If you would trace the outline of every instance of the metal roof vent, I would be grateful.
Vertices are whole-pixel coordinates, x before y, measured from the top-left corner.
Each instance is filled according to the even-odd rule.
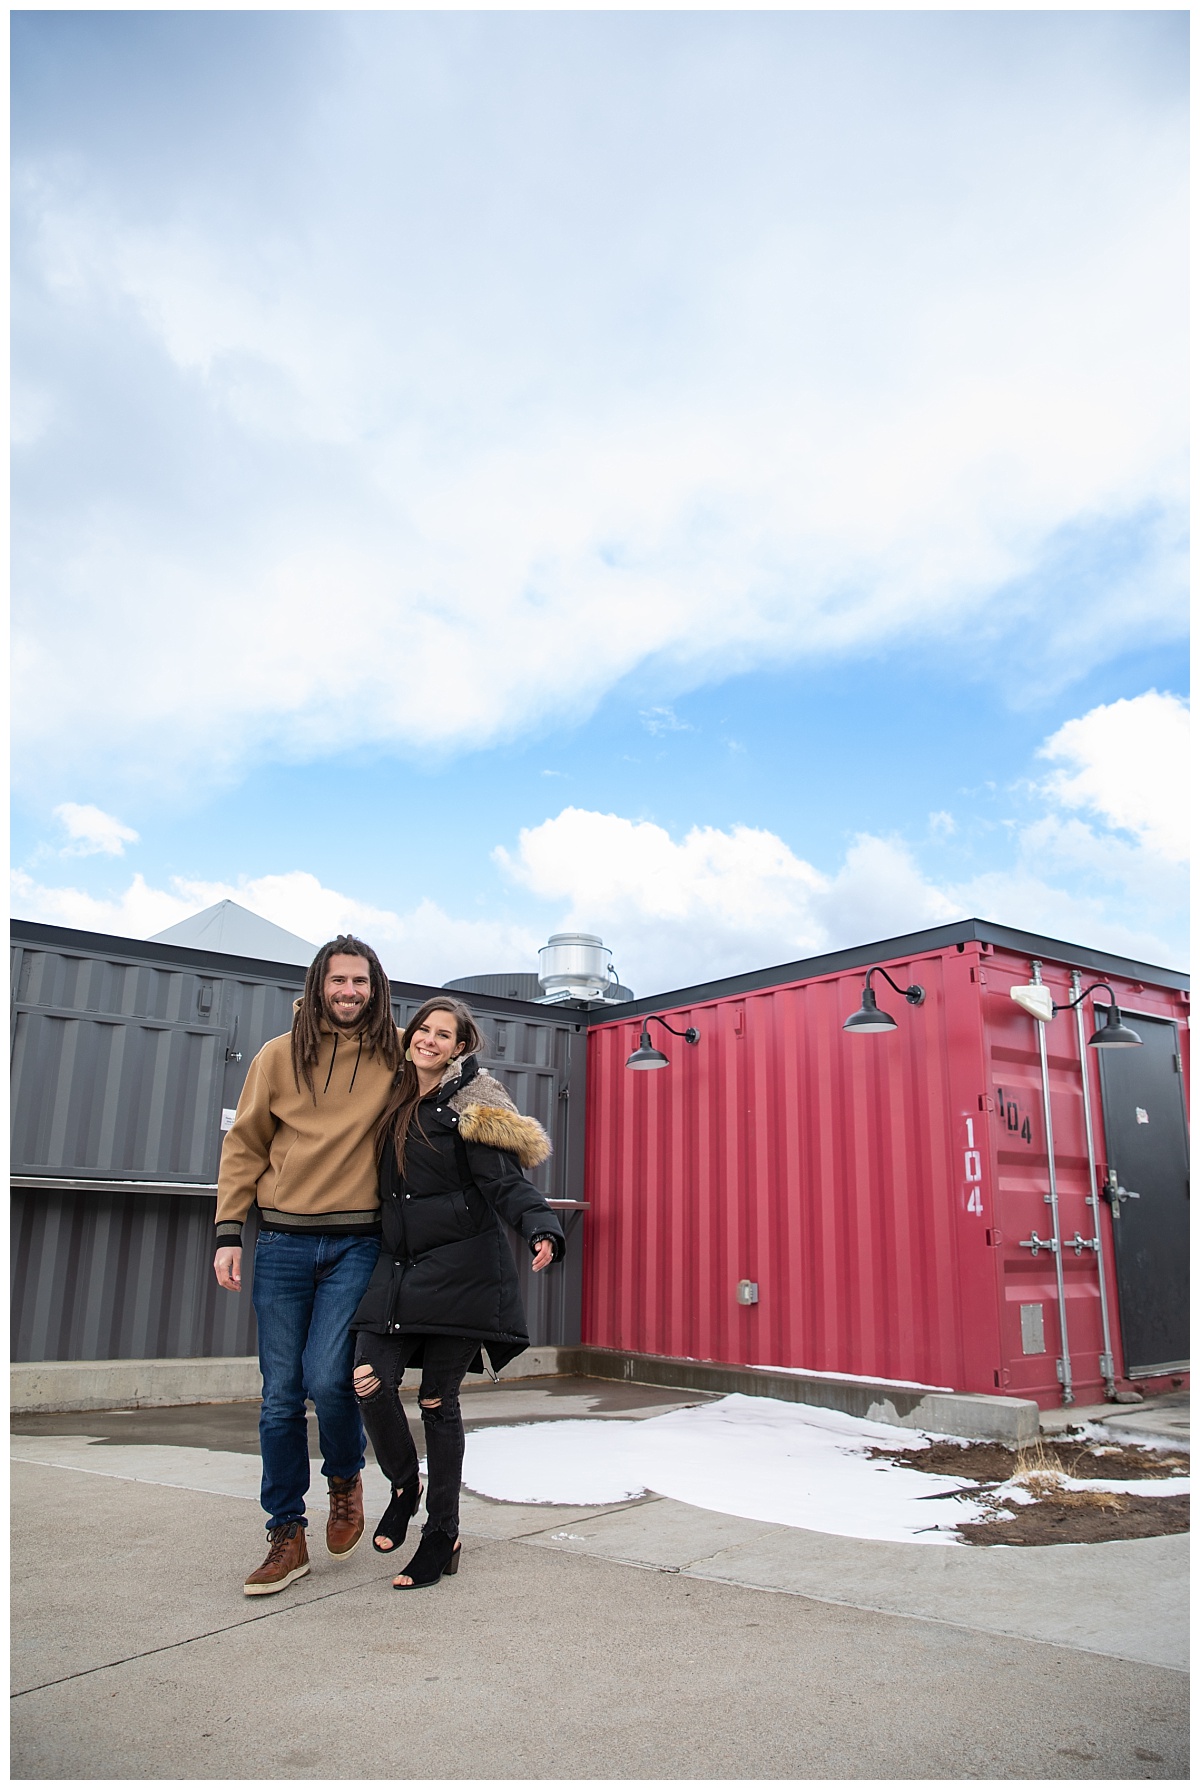
[[[575,1001],[624,1001],[633,998],[630,992],[621,986],[612,963],[612,954],[598,936],[579,932],[565,932],[551,935],[548,944],[539,950],[539,980],[542,1002]]]

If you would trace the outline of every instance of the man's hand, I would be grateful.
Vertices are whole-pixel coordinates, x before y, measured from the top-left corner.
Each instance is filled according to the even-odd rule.
[[[538,1244],[532,1263],[532,1270],[535,1274],[551,1264],[554,1258],[554,1245],[550,1238],[544,1236]]]
[[[242,1247],[226,1247],[217,1248],[213,1265],[218,1284],[223,1288],[239,1293],[242,1285],[241,1269]]]

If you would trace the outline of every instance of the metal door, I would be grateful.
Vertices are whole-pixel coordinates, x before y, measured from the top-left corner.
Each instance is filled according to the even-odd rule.
[[[41,1010],[17,1005],[14,1028],[11,1168],[21,1175],[189,1183],[214,1183],[219,1143],[219,1104],[226,1046],[226,1032],[208,1025],[65,1010]]]
[[[1108,1160],[1107,1196],[1112,1206],[1115,1263],[1127,1378],[1186,1368],[1189,1354],[1188,1315],[1189,1194],[1188,1189],[1188,1141],[1178,1038],[1174,1023],[1138,1014],[1128,1019],[1143,1040],[1141,1049],[1099,1050],[1104,1126]]]

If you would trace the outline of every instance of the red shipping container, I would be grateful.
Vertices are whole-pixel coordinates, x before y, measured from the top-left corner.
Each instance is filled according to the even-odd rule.
[[[1185,976],[976,921],[967,922],[636,1003],[589,1028],[586,1197],[591,1204],[581,1340],[588,1345],[676,1358],[799,1369],[1035,1398],[1042,1406],[1097,1401],[1122,1381],[1160,1389],[1186,1372],[1188,982]],[[1095,1049],[1086,1042],[1108,1011],[1103,990],[1081,1002],[1083,1044],[1075,1011],[1058,1012],[1044,1027],[1009,995],[1038,974],[1061,1006],[1102,978],[1143,1040],[1142,1049]],[[871,964],[882,964],[899,985],[922,984],[924,1004],[910,1005],[876,976],[873,990],[897,1027],[887,1035],[845,1032]],[[701,1034],[694,1046],[651,1025],[652,1043],[670,1057],[669,1067],[642,1074],[625,1068],[648,1012]]]

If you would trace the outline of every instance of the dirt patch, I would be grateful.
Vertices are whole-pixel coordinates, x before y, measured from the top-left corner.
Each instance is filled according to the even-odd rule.
[[[927,1449],[869,1449],[870,1458],[891,1460],[917,1471],[975,1480],[984,1484],[1001,1484],[1020,1472],[1032,1470],[1059,1472],[1076,1479],[1155,1479],[1189,1476],[1191,1463],[1185,1455],[1122,1444],[1055,1442],[1040,1440],[1026,1449],[1014,1450],[997,1443],[962,1443],[935,1441]]]
[[[870,1448],[870,1458],[891,1461],[920,1472],[970,1480],[996,1491],[972,1496],[984,1514],[954,1525],[967,1543],[983,1546],[1040,1546],[1144,1538],[1188,1531],[1190,1524],[1189,1496],[1150,1497],[1106,1490],[1069,1490],[1062,1487],[1058,1475],[1074,1479],[1150,1481],[1186,1477],[1191,1470],[1188,1456],[1126,1444],[1090,1443],[1061,1439],[1051,1443],[1042,1438],[1016,1451],[997,1443],[935,1441],[922,1450]],[[1017,1477],[1036,1502],[1019,1504],[998,1489]],[[952,1503],[957,1493],[934,1493],[933,1498]]]
[[[1059,1492],[1024,1506],[997,1499],[994,1508],[1012,1512],[1011,1518],[984,1517],[954,1525],[965,1541],[978,1546],[1038,1546],[1086,1543],[1145,1538],[1185,1532],[1190,1528],[1189,1495],[1156,1498],[1130,1494],[1098,1494]]]

